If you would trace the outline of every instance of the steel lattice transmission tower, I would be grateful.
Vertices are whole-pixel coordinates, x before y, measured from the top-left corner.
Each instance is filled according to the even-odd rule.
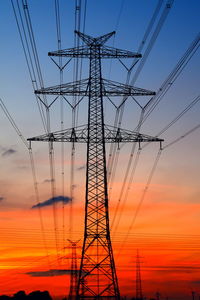
[[[77,245],[79,241],[72,241],[68,239],[68,240],[71,245],[71,246],[67,248],[71,248],[71,266],[70,283],[70,289],[68,299],[70,300],[74,300],[76,299],[76,295],[78,279],[78,275],[77,260]]]
[[[142,284],[141,279],[141,274],[140,263],[141,265],[140,259],[141,257],[139,255],[139,250],[137,250],[136,259],[136,300],[143,300]]]
[[[29,139],[33,141],[60,142],[87,143],[86,189],[84,238],[77,292],[77,299],[120,299],[120,295],[110,236],[108,203],[106,156],[105,143],[136,142],[159,142],[163,140],[157,138],[110,126],[104,123],[104,119],[103,96],[140,96],[155,95],[154,92],[111,81],[103,78],[101,68],[101,60],[111,58],[130,58],[141,57],[141,54],[115,48],[105,46],[106,41],[116,32],[112,32],[102,36],[95,38],[79,32],[76,32],[86,45],[84,46],[51,52],[50,51],[49,56],[57,56],[89,59],[89,78],[69,83],[46,88],[34,92],[37,94],[84,96],[88,96],[88,122],[86,125],[46,134]]]

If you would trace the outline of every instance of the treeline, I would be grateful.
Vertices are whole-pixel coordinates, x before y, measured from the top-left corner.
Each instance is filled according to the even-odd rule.
[[[49,293],[48,291],[34,291],[28,294],[27,294],[23,291],[19,291],[12,296],[2,295],[0,296],[0,300],[32,300],[52,300],[52,298]]]

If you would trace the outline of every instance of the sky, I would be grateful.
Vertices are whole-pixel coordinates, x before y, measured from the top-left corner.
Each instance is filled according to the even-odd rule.
[[[120,145],[119,157],[115,175],[111,179],[109,186],[109,197],[111,232],[115,261],[121,294],[130,297],[135,296],[135,257],[138,248],[141,256],[141,271],[143,292],[146,297],[155,297],[155,293],[159,292],[162,298],[187,299],[191,298],[191,291],[196,291],[196,298],[200,293],[200,251],[199,219],[200,207],[199,173],[200,169],[199,151],[200,147],[199,129],[168,148],[163,148],[168,144],[199,124],[200,105],[198,103],[182,117],[161,136],[164,140],[161,154],[150,184],[147,183],[160,147],[157,143],[152,143],[142,150],[131,184],[126,186],[124,194],[120,197],[125,174],[130,157],[131,145]],[[1,110],[0,111],[0,232],[1,236],[0,253],[0,294],[7,294],[11,295],[21,289],[30,292],[37,289],[49,291],[53,297],[63,297],[69,293],[69,277],[71,249],[67,240],[70,236],[69,231],[70,209],[69,205],[70,185],[71,145],[65,145],[65,182],[63,194],[60,145],[54,145],[55,154],[56,204],[53,206],[49,165],[48,144],[36,142],[32,144],[39,195],[40,209],[37,204],[28,151]],[[35,98],[12,7],[11,1],[4,0],[0,1],[0,36],[1,40],[0,71],[0,96],[24,137],[27,138],[43,134],[44,130]],[[162,84],[186,51],[199,32],[200,18],[199,20],[200,1],[175,0],[141,71],[134,86],[158,92]],[[137,52],[158,1],[154,0],[87,0],[85,26],[85,33],[96,37],[115,30],[116,34],[106,45]],[[142,126],[141,133],[155,136],[199,95],[200,54],[198,49],[180,75],[167,92],[160,103]],[[56,22],[54,4],[54,0],[29,0],[28,4],[45,87],[59,84],[59,74],[58,69],[48,56],[48,52],[57,50]],[[80,240],[77,251],[80,256],[83,237],[84,211],[86,146],[77,144],[75,148],[74,176],[73,221],[74,226],[71,239]],[[75,11],[75,1],[59,0],[60,10],[62,49],[74,47]],[[127,71],[118,60],[102,61],[104,78],[125,83]],[[140,109],[133,100],[127,99],[121,127],[134,131],[139,119]],[[52,132],[60,129],[60,102],[58,99],[50,108]],[[108,100],[104,98],[105,124],[114,124],[115,109]],[[79,107],[78,125],[87,124],[87,99],[83,99]],[[70,106],[63,103],[64,128],[70,128],[72,120]],[[65,68],[63,74],[63,82],[72,82],[74,62],[70,62]],[[82,78],[88,78],[88,63],[85,59],[82,66]],[[143,107],[151,97],[137,97],[137,100]],[[167,2],[163,1],[160,12],[156,20],[157,23]],[[83,26],[84,0],[82,0],[81,29]],[[142,52],[143,56],[150,39],[146,41]],[[57,229],[57,252],[55,242],[55,225]],[[139,61],[131,73],[131,79],[139,64]],[[108,162],[110,148],[109,144],[106,149]],[[124,63],[129,67],[132,61],[127,59]],[[118,103],[122,99],[113,98],[114,103]],[[60,200],[65,196],[64,207]],[[130,172],[134,169],[132,161]],[[16,8],[17,1],[13,0]],[[48,97],[49,102],[54,98]],[[63,59],[63,64],[68,61]]]

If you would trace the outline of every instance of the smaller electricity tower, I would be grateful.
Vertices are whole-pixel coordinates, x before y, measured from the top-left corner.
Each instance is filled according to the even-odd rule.
[[[70,247],[67,247],[68,249],[71,248],[71,266],[70,283],[70,287],[68,299],[70,300],[74,300],[76,299],[76,295],[78,279],[78,272],[77,255],[77,245],[79,241],[72,241],[68,239],[68,240],[71,245]]]
[[[137,250],[136,259],[136,295],[135,299],[138,300],[142,300],[144,299],[142,289],[141,270],[141,267],[140,269],[141,263],[140,259],[141,257],[139,255],[139,250]]]

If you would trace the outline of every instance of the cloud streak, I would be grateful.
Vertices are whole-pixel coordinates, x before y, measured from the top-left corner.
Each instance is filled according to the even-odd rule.
[[[164,273],[185,273],[190,273],[199,272],[200,268],[200,266],[193,266],[175,265],[167,266],[163,265],[161,266],[147,266],[143,268],[147,270],[151,270],[151,271],[159,274]]]
[[[32,277],[47,277],[60,276],[67,275],[71,274],[71,270],[65,269],[67,270],[61,269],[49,269],[51,270],[44,271],[28,272],[26,274]],[[78,274],[78,269],[77,272]]]
[[[54,181],[53,179],[46,179],[42,182],[45,183],[50,183]]]
[[[77,167],[77,171],[81,171],[86,169],[86,165],[81,165],[83,166]]]
[[[11,148],[6,150],[1,154],[2,156],[3,157],[4,157],[12,155],[17,152],[17,151]]]
[[[68,204],[71,200],[71,198],[70,197],[58,196],[56,197],[54,197],[44,201],[32,206],[32,209],[39,208],[39,207],[43,207],[50,206],[56,203],[61,202],[65,204]]]

